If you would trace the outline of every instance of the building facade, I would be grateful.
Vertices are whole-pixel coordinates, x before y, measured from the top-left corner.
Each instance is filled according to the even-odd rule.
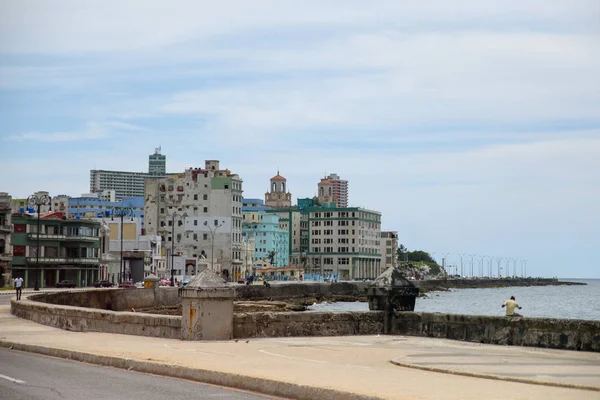
[[[242,178],[226,169],[220,169],[219,160],[206,160],[204,168],[191,168],[180,174],[175,174],[160,178],[148,179],[145,184],[144,207],[145,232],[161,236],[163,248],[167,249],[167,260],[171,252],[194,259],[206,259],[213,270],[222,274],[225,278],[232,279],[241,274],[242,266]]]
[[[281,228],[278,215],[267,213],[263,211],[246,212],[243,216],[242,233],[245,241],[254,240],[254,248],[253,261],[264,260],[268,260],[271,267],[287,267],[289,264],[289,237],[288,230]]]
[[[332,208],[316,206],[308,209],[309,237],[310,249],[308,253],[309,265],[306,272],[323,276],[338,275],[340,280],[365,279],[373,279],[380,275],[383,270],[381,260],[381,213],[361,208]]]
[[[61,212],[52,212],[41,216],[38,221],[37,214],[21,213],[13,214],[12,219],[14,230],[12,237],[13,256],[12,261],[12,278],[23,277],[25,287],[33,287],[35,283],[36,273],[40,288],[51,287],[61,280],[73,280],[77,286],[87,286],[100,278],[100,232],[101,224],[95,221],[65,217]]]
[[[348,207],[348,181],[340,179],[339,175],[333,173],[323,178],[318,184],[318,200],[322,203],[335,203],[336,207],[341,208]]]
[[[160,153],[161,148],[157,148],[154,154],[149,155],[148,172],[130,172],[124,171],[90,170],[90,192],[94,193],[101,192],[105,190],[114,190],[117,202],[126,197],[143,197],[145,180],[149,178],[159,178],[165,176],[166,164],[166,156]]]
[[[383,269],[388,269],[386,268],[392,267],[396,268],[398,265],[397,257],[398,241],[398,231],[381,231],[381,243],[382,265]]]
[[[151,177],[160,177],[166,175],[166,156],[161,153],[161,147],[155,148],[155,153],[149,156],[149,168],[148,172]]]
[[[11,196],[5,192],[0,192],[0,287],[10,285],[12,253],[11,246],[11,236],[13,229],[11,214],[12,209],[11,204]]]
[[[287,191],[287,179],[280,175],[278,170],[278,174],[270,179],[270,191],[265,193],[265,204],[266,206],[274,208],[291,207],[291,202],[292,194]]]
[[[86,196],[78,197],[72,197],[68,198],[68,205],[67,207],[69,216],[84,218],[91,218],[104,217],[108,215],[114,210],[122,207],[129,208],[133,211],[131,216],[141,223],[139,234],[143,234],[144,224],[144,197],[127,197],[118,202],[114,201],[108,201],[92,193]],[[108,210],[109,214],[105,214]]]

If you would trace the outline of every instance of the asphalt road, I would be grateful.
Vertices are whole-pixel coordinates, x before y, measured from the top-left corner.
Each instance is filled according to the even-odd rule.
[[[0,399],[21,400],[79,400],[83,399],[94,400],[131,400],[142,399],[146,400],[185,399],[222,399],[245,400],[274,399],[270,397],[182,380],[81,363],[4,349],[0,349]]]

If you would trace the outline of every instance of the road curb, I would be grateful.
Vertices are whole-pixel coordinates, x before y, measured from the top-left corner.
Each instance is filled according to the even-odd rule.
[[[215,371],[134,359],[100,355],[50,347],[12,342],[0,339],[0,347],[82,362],[163,376],[183,379],[226,387],[250,391],[262,394],[302,400],[322,399],[327,400],[381,400],[383,398],[341,391],[335,389],[315,387],[288,382],[224,372]]]
[[[471,372],[451,370],[442,368],[422,366],[400,361],[398,359],[394,359],[389,362],[395,366],[421,370],[430,372],[434,372],[455,375],[495,380],[544,386],[583,390],[600,392],[600,387],[555,382],[542,381],[530,379],[490,374],[477,373]]]

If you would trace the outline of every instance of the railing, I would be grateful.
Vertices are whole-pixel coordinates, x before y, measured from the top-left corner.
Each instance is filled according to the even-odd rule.
[[[72,236],[57,234],[45,234],[39,233],[39,240],[58,240],[81,241],[99,241],[100,239],[99,237],[85,236]],[[28,239],[33,240],[37,240],[38,237],[38,233],[28,233]]]
[[[8,260],[12,259],[12,253],[0,253],[0,260]]]
[[[59,258],[39,257],[39,264],[99,264],[100,260],[99,258]],[[26,257],[26,263],[31,264],[36,264],[38,261],[37,257]]]
[[[12,232],[13,228],[13,226],[11,225],[0,225],[0,231],[7,232]]]

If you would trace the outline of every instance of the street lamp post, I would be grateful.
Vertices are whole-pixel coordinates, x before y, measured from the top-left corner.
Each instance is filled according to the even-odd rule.
[[[211,269],[214,273],[214,237],[218,229],[224,225],[226,221],[222,221],[219,223],[216,219],[214,229],[208,224],[208,221],[205,221],[204,224],[209,230],[211,234]]]
[[[172,228],[171,233],[171,273],[170,286],[173,287],[174,285],[174,253],[175,233],[175,220],[177,217],[185,219],[187,217],[187,213],[180,214],[176,212],[174,212],[171,216],[171,224]]]
[[[130,217],[133,221],[133,209],[128,207],[119,206],[113,208],[111,212],[111,220],[115,221],[114,220],[114,216],[120,217],[120,268],[119,272],[120,276],[119,283],[123,283],[124,279],[125,271],[123,255],[123,233],[124,217]]]
[[[460,269],[461,273],[460,276],[462,280],[464,278],[463,267],[463,256],[467,255],[464,253],[459,253],[460,261]]]
[[[37,233],[36,256],[36,261],[34,290],[39,292],[39,264],[40,242],[40,220],[41,206],[51,205],[51,199],[47,194],[37,195],[35,194],[28,197],[28,204],[33,207],[34,206],[36,207],[37,215]]]

